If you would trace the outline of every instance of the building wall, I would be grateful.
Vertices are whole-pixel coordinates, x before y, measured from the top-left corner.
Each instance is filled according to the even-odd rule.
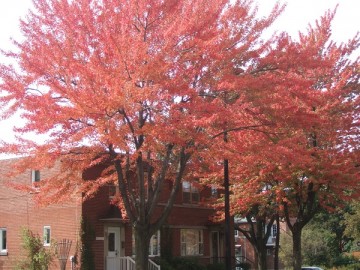
[[[85,200],[82,207],[83,215],[83,221],[88,224],[88,236],[91,244],[90,247],[94,255],[95,269],[105,269],[104,262],[104,248],[105,244],[104,242],[106,237],[105,232],[105,228],[106,222],[102,219],[106,219],[108,214],[110,214],[111,206],[109,196],[109,186],[105,186],[100,188],[94,197],[89,199]]]
[[[172,240],[165,251],[172,256],[181,256],[181,248],[180,233],[181,229],[203,229],[204,254],[197,259],[206,264],[210,263],[211,258],[210,243],[210,239],[211,231],[223,231],[223,227],[215,223],[211,222],[211,216],[215,213],[213,209],[204,204],[205,200],[204,198],[208,198],[211,194],[211,190],[205,188],[200,191],[200,202],[196,204],[183,204],[182,190],[180,189],[174,206],[169,217],[163,227],[161,234],[161,243],[165,245],[164,237]],[[103,186],[94,196],[83,203],[83,214],[84,220],[92,225],[93,234],[91,241],[91,248],[94,255],[96,269],[106,269],[105,265],[107,233],[107,227],[121,227],[122,233],[123,248],[120,253],[126,256],[132,256],[132,226],[127,219],[122,219],[119,209],[116,214],[110,203],[111,199],[109,199],[110,190],[110,186]],[[153,220],[161,215],[172,186],[172,182],[168,181],[164,184],[161,195],[161,202],[154,213]],[[97,171],[88,172],[84,178],[89,179],[96,177]],[[220,249],[223,257],[223,248],[222,246]],[[167,237],[163,232],[167,231]],[[221,233],[221,239],[223,239],[223,233]]]
[[[33,196],[30,192],[18,191],[7,186],[9,180],[3,175],[9,170],[11,162],[17,162],[13,160],[0,161],[1,184],[0,193],[0,216],[0,228],[6,228],[8,240],[7,247],[9,253],[5,256],[0,256],[0,270],[11,270],[16,260],[20,258],[21,254],[20,248],[21,244],[20,236],[21,228],[25,227],[42,236],[44,226],[51,226],[51,239],[59,241],[65,238],[73,240],[69,256],[76,256],[80,262],[80,250],[82,246],[80,235],[84,235],[80,223],[86,223],[85,235],[91,251],[91,257],[94,261],[96,270],[105,270],[105,251],[108,227],[120,227],[122,246],[121,256],[132,256],[132,227],[128,220],[122,218],[119,209],[111,203],[111,188],[106,185],[100,188],[94,195],[83,202],[81,197],[69,201],[65,201],[58,205],[52,205],[40,208],[33,203]],[[200,191],[200,201],[194,204],[184,203],[181,189],[180,189],[174,206],[169,217],[162,230],[167,232],[167,240],[171,239],[168,251],[170,250],[171,256],[181,256],[181,246],[180,235],[181,229],[199,229],[203,230],[204,255],[198,257],[199,261],[207,264],[211,262],[211,231],[218,231],[221,244],[218,256],[224,257],[223,225],[211,222],[211,216],[216,212],[205,203],[211,195],[211,190],[203,187]],[[155,212],[154,219],[160,215],[172,186],[171,180],[164,184],[161,196],[161,202]],[[12,179],[13,182],[31,185],[31,172],[30,170]],[[88,182],[99,174],[98,170],[90,170],[83,174],[83,179]],[[41,171],[41,178],[45,178],[49,174],[55,173],[56,168],[52,171]],[[59,268],[56,259],[50,270]],[[165,245],[166,238],[162,231],[161,240]],[[68,260],[67,269],[71,269],[70,261]]]
[[[33,201],[33,195],[29,192],[16,190],[8,186],[10,180],[6,177],[6,173],[11,167],[11,163],[16,162],[16,158],[11,160],[4,160],[0,161],[0,228],[6,228],[7,232],[7,249],[8,253],[4,256],[0,256],[0,270],[11,270],[23,256],[21,234],[23,228],[29,229],[34,233],[42,237],[44,226],[50,226],[51,230],[51,243],[58,242],[65,238],[72,240],[72,247],[69,255],[76,255],[79,237],[79,224],[81,213],[80,203],[76,200],[70,200],[59,205],[53,205],[46,207],[38,207]],[[12,178],[14,182],[31,185],[31,171],[29,170],[14,178]],[[49,269],[59,269],[57,257]],[[41,178],[45,178],[50,171],[41,173]],[[67,267],[70,269],[70,263],[68,259]]]

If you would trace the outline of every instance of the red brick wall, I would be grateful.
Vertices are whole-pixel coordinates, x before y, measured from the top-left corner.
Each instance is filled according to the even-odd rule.
[[[109,196],[109,186],[105,186],[100,188],[94,197],[86,200],[83,204],[82,208],[84,221],[90,224],[93,235],[90,236],[92,241],[91,248],[93,252],[94,256],[95,264],[95,269],[101,270],[105,269],[104,262],[104,241],[105,237],[104,232],[106,222],[103,220],[107,218],[111,211],[111,206]]]
[[[36,208],[32,201],[32,195],[4,187],[5,178],[1,178],[0,201],[6,201],[0,205],[0,227],[7,227],[9,256],[0,256],[0,270],[11,270],[14,262],[20,255],[20,231],[22,226],[26,226],[38,234],[43,235],[43,226],[51,226],[52,238],[58,240],[65,238],[73,240],[73,244],[70,255],[79,255],[79,249],[81,245],[79,237],[79,226],[82,219],[89,224],[92,231],[89,235],[95,262],[96,270],[105,270],[104,260],[105,232],[106,226],[117,226],[125,228],[125,256],[132,256],[132,235],[131,224],[118,220],[105,221],[109,216],[111,209],[109,198],[109,188],[105,186],[99,189],[95,196],[83,202],[79,201],[64,202],[60,205],[54,205],[44,208]],[[172,239],[172,256],[180,256],[180,228],[203,228],[204,254],[200,259],[205,263],[209,263],[210,257],[210,231],[215,230],[221,230],[221,226],[210,222],[210,216],[214,213],[213,209],[206,207],[202,204],[182,204],[182,191],[180,187],[174,207],[165,225],[169,228],[169,232]],[[172,187],[171,181],[167,181],[164,186],[161,197],[164,203]],[[29,171],[14,179],[14,181],[31,183],[31,175]],[[201,202],[211,195],[210,188],[205,188],[200,191]],[[9,168],[8,161],[0,161],[0,172]],[[89,171],[84,177],[90,179],[98,173]],[[164,204],[160,204],[156,211],[154,218],[163,210]],[[45,177],[47,172],[41,171],[41,177]],[[55,263],[51,269],[58,269]],[[70,269],[69,261],[66,268]]]
[[[65,202],[60,205],[53,205],[46,207],[37,207],[32,200],[33,194],[12,189],[7,184],[9,180],[5,176],[10,167],[12,162],[16,162],[16,159],[11,160],[0,161],[0,216],[0,227],[5,227],[7,230],[7,244],[8,256],[0,256],[0,270],[8,270],[12,269],[16,263],[21,257],[23,252],[21,248],[21,234],[22,228],[28,228],[38,235],[43,236],[43,226],[51,226],[51,240],[59,241],[64,238],[72,240],[72,247],[69,255],[75,255],[78,244],[78,236],[79,224],[81,213],[81,208],[80,203],[75,200]],[[17,183],[27,183],[31,184],[31,172],[28,171],[12,179]],[[59,269],[57,257],[49,269]],[[46,177],[46,173],[53,173],[50,171],[46,172],[41,172],[41,178]],[[70,262],[68,261],[67,267],[70,269]]]

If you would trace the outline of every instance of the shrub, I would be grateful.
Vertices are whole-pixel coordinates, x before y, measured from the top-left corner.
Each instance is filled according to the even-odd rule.
[[[196,258],[190,258],[174,257],[176,258],[167,259],[163,259],[160,261],[160,265],[162,270],[206,270],[206,267],[198,262]]]
[[[211,264],[207,265],[207,268],[205,269],[210,270],[225,270],[225,264],[223,263],[213,263],[215,264]]]
[[[19,261],[15,267],[15,270],[47,270],[55,254],[53,247],[47,248],[44,247],[42,239],[38,234],[34,234],[31,230],[27,229],[22,229],[22,246],[24,250],[26,257],[25,259]]]

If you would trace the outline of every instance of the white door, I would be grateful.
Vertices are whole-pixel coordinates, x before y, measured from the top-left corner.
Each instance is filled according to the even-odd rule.
[[[106,261],[107,263],[106,270],[116,270],[120,269],[120,228],[118,227],[110,227],[108,228],[107,239],[107,256]]]

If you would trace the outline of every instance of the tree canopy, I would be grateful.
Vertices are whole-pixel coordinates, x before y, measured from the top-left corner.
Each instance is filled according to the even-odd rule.
[[[99,187],[108,183],[118,183],[121,195],[120,208],[135,226],[136,239],[144,241],[142,248],[145,260],[149,238],[168,216],[183,177],[191,173],[192,178],[201,177],[205,183],[219,184],[222,160],[230,160],[231,181],[234,197],[233,212],[244,210],[244,206],[268,201],[268,196],[274,199],[272,207],[290,212],[293,217],[299,212],[287,206],[298,204],[303,210],[311,196],[324,207],[356,195],[358,191],[359,169],[359,62],[348,57],[359,47],[359,36],[344,44],[336,44],[330,40],[331,26],[334,12],[329,12],[297,40],[282,32],[264,41],[262,34],[285,8],[277,3],[268,17],[258,17],[253,1],[246,0],[232,1],[159,1],[34,0],[34,8],[20,24],[24,40],[16,43],[16,50],[3,53],[15,61],[14,65],[0,64],[0,105],[5,108],[4,118],[19,112],[26,123],[14,131],[19,135],[15,143],[2,143],[1,151],[27,156],[17,166],[15,173],[29,168],[40,169],[61,160],[61,169],[57,175],[42,182],[39,202],[48,203],[59,201],[65,196],[82,193],[87,197],[95,194]],[[164,212],[157,220],[151,220],[165,179],[175,181]],[[111,164],[95,181],[84,181],[78,174],[91,167],[103,163]],[[46,136],[46,141],[31,140],[27,138],[29,132]],[[138,267],[146,267],[143,260]]]

